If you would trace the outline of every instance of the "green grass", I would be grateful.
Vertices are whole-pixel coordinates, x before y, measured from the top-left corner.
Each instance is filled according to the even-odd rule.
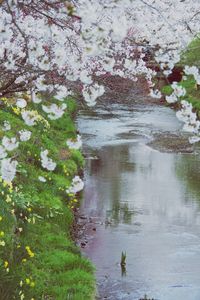
[[[182,53],[180,63],[178,64],[183,65],[187,65],[191,66],[196,65],[194,66],[200,67],[200,37],[197,36],[188,46],[186,50]]]
[[[90,261],[83,257],[71,238],[70,233],[73,220],[73,206],[79,205],[73,202],[75,196],[67,195],[66,190],[70,185],[73,178],[84,166],[84,160],[80,151],[67,149],[66,142],[67,138],[76,138],[76,130],[73,119],[76,112],[76,103],[71,99],[64,99],[68,107],[67,113],[61,119],[54,121],[49,121],[50,130],[46,130],[40,125],[26,128],[32,131],[31,141],[21,143],[19,148],[12,152],[19,162],[18,171],[12,187],[6,186],[1,182],[1,196],[0,216],[4,219],[0,220],[0,233],[4,232],[2,239],[7,245],[0,247],[0,299],[8,300],[17,299],[26,299],[43,300],[92,299],[95,291],[94,268]],[[7,136],[16,136],[19,130],[24,129],[24,123],[20,116],[14,113],[11,106],[6,105],[3,101],[0,105],[0,125],[6,120],[10,122],[12,130],[6,133]],[[57,169],[52,173],[41,168],[40,153],[41,148],[49,150],[49,156],[57,162]],[[45,183],[38,181],[38,175],[47,178]],[[45,117],[41,107],[36,106],[39,113]],[[34,104],[30,104],[28,109],[36,109]],[[0,131],[0,137],[4,136],[6,132]]]

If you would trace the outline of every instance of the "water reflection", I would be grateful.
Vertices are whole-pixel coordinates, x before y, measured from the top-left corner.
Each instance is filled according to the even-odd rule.
[[[185,184],[187,190],[187,194],[189,194],[191,198],[185,200],[190,202],[194,197],[194,201],[198,200],[200,205],[200,177],[200,156],[198,155],[184,155],[184,160],[179,157],[177,158],[176,163],[176,172],[179,179],[181,181]]]
[[[136,110],[137,119],[127,113],[126,117],[122,122],[107,118],[102,120],[100,114],[99,119],[95,115],[95,121],[85,117],[79,119],[79,127],[83,134],[87,135],[85,150],[87,154],[90,148],[98,156],[96,160],[88,159],[85,176],[86,185],[82,210],[89,216],[99,217],[104,224],[97,227],[96,235],[85,251],[97,266],[97,276],[101,300],[105,297],[114,300],[122,299],[137,300],[147,294],[149,298],[164,300],[200,300],[200,292],[200,187],[199,183],[200,175],[200,155],[186,154],[161,153],[150,148],[146,144],[144,109]],[[151,123],[151,132],[156,131],[164,132],[172,127],[174,131],[180,130],[180,124],[171,110],[164,108],[158,110],[145,108],[145,113],[147,117],[147,133]],[[121,270],[120,259],[122,251],[127,253],[127,259],[126,270]],[[133,132],[135,127],[140,134],[140,139],[133,134],[132,141],[128,133]],[[115,107],[116,111],[120,111],[120,107]],[[128,136],[128,141],[122,136]],[[134,124],[132,129],[129,125]],[[127,275],[121,277],[122,273]]]
[[[124,144],[117,147],[104,147],[103,151],[99,151],[98,155],[99,159],[95,160],[88,160],[86,169],[89,177],[90,177],[92,182],[92,186],[88,189],[86,187],[86,194],[88,192],[96,196],[99,200],[100,197],[102,201],[98,201],[96,208],[93,207],[92,213],[99,215],[100,210],[103,214],[105,213],[106,224],[108,224],[112,226],[116,226],[120,223],[131,224],[134,213],[134,209],[126,199],[126,194],[122,195],[123,193],[123,182],[125,174],[132,174],[135,169],[135,163],[130,161],[130,149],[129,145]]]

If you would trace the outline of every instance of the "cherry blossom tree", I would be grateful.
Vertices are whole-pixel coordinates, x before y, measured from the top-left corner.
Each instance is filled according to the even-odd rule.
[[[3,0],[0,4],[0,40],[1,44],[0,53],[0,97],[12,97],[20,116],[27,126],[34,126],[41,117],[36,111],[28,110],[28,101],[41,105],[42,99],[39,95],[44,92],[54,96],[55,101],[41,106],[47,117],[55,120],[62,117],[67,108],[66,104],[60,102],[65,97],[73,93],[73,88],[79,84],[86,103],[90,106],[94,105],[98,97],[104,94],[104,87],[94,80],[103,74],[116,75],[136,81],[140,75],[145,76],[150,88],[150,95],[159,99],[162,95],[160,91],[154,87],[153,79],[156,75],[157,70],[161,71],[166,78],[171,74],[175,65],[180,59],[180,54],[194,37],[198,37],[200,30],[200,24],[198,20],[200,12],[198,0],[173,1],[169,0],[123,0],[113,1],[103,0],[99,1],[93,0],[60,1],[52,0],[41,1],[37,0]],[[7,156],[10,147],[31,138],[31,132],[21,132],[20,139],[9,141],[1,145],[2,159],[2,173],[5,168],[5,163],[16,174],[17,161],[11,161]],[[174,103],[185,96],[185,90],[176,83],[172,83],[173,93],[165,98],[167,102]],[[192,109],[183,102],[183,107],[180,113],[184,111],[192,115],[190,119],[183,118],[187,124],[183,128],[194,128],[194,132],[198,135],[198,131]],[[51,169],[57,166],[47,155],[49,150],[40,149],[43,165],[51,165]],[[199,84],[199,70],[193,66],[185,66],[185,75],[192,74]],[[156,69],[149,66],[146,57],[148,50],[154,57],[154,61],[158,68]],[[26,92],[28,98],[24,99],[23,92]]]

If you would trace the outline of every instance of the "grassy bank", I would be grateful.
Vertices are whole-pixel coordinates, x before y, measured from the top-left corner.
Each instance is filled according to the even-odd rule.
[[[199,118],[200,118],[200,89],[192,75],[188,75],[186,80],[184,78],[179,82],[179,86],[180,85],[186,89],[186,94],[184,97],[184,99],[191,103],[192,103],[193,107],[197,113]],[[184,68],[184,66],[188,65],[189,66],[195,66],[199,68],[200,68],[200,39],[196,38],[191,42],[186,50],[182,53],[180,63],[176,66]],[[173,91],[173,90],[170,85],[167,85],[162,88],[162,93],[165,95],[170,95]]]
[[[92,299],[95,287],[93,271],[93,267],[87,259],[81,256],[80,250],[76,247],[70,235],[71,226],[73,221],[73,210],[80,198],[75,195],[66,193],[66,189],[70,186],[73,178],[84,167],[84,160],[80,150],[70,150],[66,145],[66,140],[77,136],[73,119],[77,108],[75,102],[70,98],[63,100],[67,105],[67,112],[58,120],[47,119],[41,104],[33,104],[27,96],[28,108],[35,111],[37,106],[39,117],[36,125],[31,127],[25,125],[21,117],[20,109],[16,107],[14,99],[0,99],[0,120],[1,128],[0,132],[1,138],[5,135],[10,138],[16,136],[21,129],[26,129],[32,132],[31,139],[26,142],[20,143],[18,148],[11,153],[11,157],[18,159],[17,175],[11,184],[1,180],[0,185],[1,196],[0,213],[0,299],[5,300],[20,299],[39,300]],[[48,149],[50,157],[58,164],[54,171],[48,171],[41,167],[40,149]],[[11,129],[6,132],[2,130],[4,121],[9,121]],[[42,104],[47,104],[51,102],[43,100]],[[42,181],[37,179],[41,177]]]

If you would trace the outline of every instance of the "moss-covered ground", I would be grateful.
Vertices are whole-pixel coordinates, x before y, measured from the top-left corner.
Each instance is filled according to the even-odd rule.
[[[18,149],[13,152],[13,157],[17,158],[19,163],[16,177],[12,184],[0,183],[0,300],[22,299],[35,300],[90,300],[94,294],[95,287],[93,267],[89,260],[82,256],[72,239],[70,233],[73,220],[73,210],[79,202],[79,198],[72,195],[67,195],[66,190],[70,185],[73,178],[84,167],[84,160],[80,150],[69,150],[66,146],[67,138],[76,138],[76,130],[73,119],[77,109],[74,100],[69,98],[64,100],[67,105],[67,111],[61,119],[45,122],[43,109],[37,103],[37,110],[42,116],[36,126],[26,128],[19,111],[12,103],[12,99],[0,99],[0,124],[2,125],[5,120],[10,122],[11,128],[5,135],[9,137],[16,136],[21,128],[31,130],[32,134],[30,141],[21,143]],[[50,157],[58,163],[55,171],[46,171],[41,167],[40,156],[41,149],[48,149]],[[36,110],[36,104],[29,102],[29,109]],[[46,183],[38,180],[39,175],[46,179]],[[6,133],[0,129],[0,138]]]

